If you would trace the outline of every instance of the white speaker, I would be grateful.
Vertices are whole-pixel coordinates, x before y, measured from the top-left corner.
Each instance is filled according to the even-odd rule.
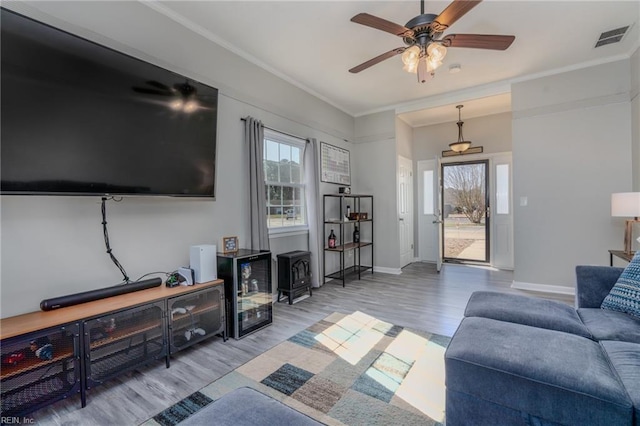
[[[195,277],[195,283],[203,283],[217,279],[217,258],[216,245],[197,245],[190,247],[190,268],[193,269]]]

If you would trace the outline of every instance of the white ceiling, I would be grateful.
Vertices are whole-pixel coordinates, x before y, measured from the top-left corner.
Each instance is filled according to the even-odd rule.
[[[639,45],[640,2],[636,0],[614,1],[511,1],[485,0],[456,22],[444,34],[467,33],[516,35],[515,41],[507,51],[450,48],[442,66],[430,82],[419,84],[415,75],[404,72],[399,55],[356,74],[348,73],[349,69],[384,52],[404,45],[400,37],[351,22],[350,18],[362,11],[402,25],[420,13],[420,0],[400,1],[169,1],[144,3],[208,38],[354,116],[394,108],[406,122],[414,126],[457,120],[456,104],[464,103],[463,119],[510,110],[509,84],[513,81],[629,57]],[[628,25],[633,26],[620,43],[594,48],[600,33]],[[438,14],[448,6],[449,1],[425,1],[425,12]],[[462,72],[448,73],[451,64],[460,64]]]

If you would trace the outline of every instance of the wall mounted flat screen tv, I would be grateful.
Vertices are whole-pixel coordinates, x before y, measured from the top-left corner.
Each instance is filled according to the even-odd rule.
[[[217,111],[219,91],[212,87],[2,8],[1,14],[1,104],[0,114],[1,184],[1,194],[82,195],[145,195],[215,197]]]

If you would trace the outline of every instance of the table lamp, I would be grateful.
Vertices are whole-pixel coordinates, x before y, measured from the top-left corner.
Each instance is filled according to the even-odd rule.
[[[624,253],[630,255],[632,252],[632,227],[634,222],[639,222],[640,210],[640,192],[629,192],[625,193],[613,193],[611,199],[611,215],[614,217],[633,217],[633,219],[626,220],[626,224],[624,238]]]

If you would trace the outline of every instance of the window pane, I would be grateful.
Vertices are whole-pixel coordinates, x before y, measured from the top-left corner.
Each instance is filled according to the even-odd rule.
[[[302,183],[301,168],[299,164],[296,164],[292,162],[291,165],[291,182],[294,183]]]
[[[281,205],[282,203],[282,187],[274,185],[269,185],[269,195],[268,199],[270,200],[272,206],[273,205]]]
[[[433,191],[434,187],[434,178],[432,169],[424,172],[423,176],[424,192],[424,209],[423,214],[428,215],[434,215],[434,195]]]
[[[273,228],[306,225],[306,218],[304,192],[304,188],[297,185],[304,185],[304,179],[302,167],[303,141],[299,141],[276,132],[265,130],[264,168],[265,172],[265,189],[267,196],[267,205],[268,227]]]
[[[291,183],[291,166],[289,160],[283,158],[280,162],[280,175],[279,182],[286,183]]]
[[[509,164],[501,164],[496,166],[496,214],[509,214]]]
[[[266,150],[265,159],[268,160],[278,162],[280,158],[279,157],[279,143],[270,140],[266,140],[265,143],[265,152]]]

